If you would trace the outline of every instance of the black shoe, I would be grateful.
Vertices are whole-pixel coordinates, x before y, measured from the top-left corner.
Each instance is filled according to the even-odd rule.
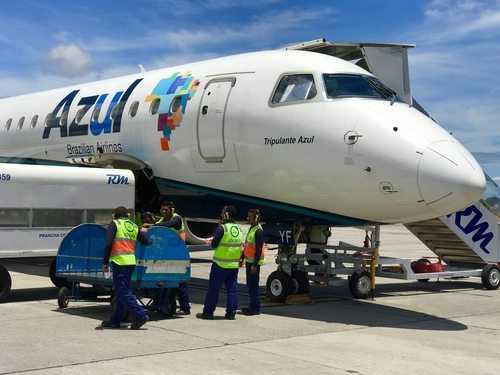
[[[252,310],[249,308],[242,308],[241,313],[244,315],[249,316],[260,315],[260,313],[261,312]]]
[[[189,315],[191,314],[190,310],[183,310],[181,309],[175,314],[180,315]]]
[[[133,330],[138,330],[149,320],[149,316],[146,315],[144,319],[137,319],[133,321],[130,328]]]
[[[196,313],[196,318],[206,320],[214,320],[214,318],[213,314],[198,313],[197,315]]]
[[[235,320],[235,314],[226,313],[224,317],[224,319],[229,320]]]
[[[110,329],[118,329],[120,328],[120,324],[115,324],[110,321],[102,321],[101,326],[101,328]]]

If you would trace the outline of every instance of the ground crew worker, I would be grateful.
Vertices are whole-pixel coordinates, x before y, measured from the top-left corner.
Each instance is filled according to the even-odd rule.
[[[250,227],[246,236],[244,247],[244,251],[242,257],[244,258],[246,270],[246,281],[249,293],[250,301],[248,308],[242,308],[242,314],[247,315],[260,315],[260,309],[259,288],[260,266],[264,264],[265,250],[266,246],[264,240],[263,230],[260,224],[260,211],[257,209],[250,209],[248,212],[247,220]]]
[[[159,221],[156,222],[156,225],[167,227],[175,231],[184,242],[186,241],[186,234],[184,224],[181,216],[175,213],[175,206],[173,202],[165,200],[161,203],[160,212],[162,216]],[[191,307],[190,308],[189,290],[187,281],[179,283],[177,296],[180,308],[179,314],[189,315]]]
[[[211,248],[214,249],[213,262],[210,273],[208,290],[205,299],[203,313],[196,315],[201,319],[214,319],[214,313],[218,300],[220,287],[224,284],[227,292],[227,301],[225,319],[234,320],[238,305],[237,294],[237,279],[240,259],[242,252],[242,232],[240,226],[234,222],[236,210],[233,206],[225,206],[221,212],[222,222],[217,228],[211,241]]]
[[[103,321],[101,325],[104,328],[120,328],[120,324],[126,316],[127,311],[134,315],[134,320],[131,326],[132,329],[138,329],[148,321],[149,317],[144,309],[139,304],[131,289],[131,277],[134,271],[136,264],[135,252],[136,240],[144,244],[150,244],[149,240],[140,232],[138,227],[134,222],[130,220],[128,212],[125,207],[121,206],[114,209],[114,219],[108,227],[106,245],[104,254],[103,269],[105,273],[109,272],[109,264],[111,264],[113,279],[113,289],[116,300],[116,307],[109,321]]]

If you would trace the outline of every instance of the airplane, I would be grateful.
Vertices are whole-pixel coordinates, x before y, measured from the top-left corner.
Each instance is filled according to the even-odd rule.
[[[229,56],[31,94],[0,99],[0,163],[77,164],[132,169],[136,175],[138,209],[153,206],[160,196],[165,196],[176,202],[178,212],[187,217],[199,218],[199,232],[208,231],[203,225],[203,218],[217,218],[222,205],[233,204],[238,208],[238,219],[244,219],[247,208],[257,207],[262,210],[266,223],[307,223],[312,226],[356,226],[368,223],[405,223],[446,215],[464,207],[480,198],[485,188],[485,178],[482,169],[465,147],[430,117],[404,100],[374,75],[356,64],[325,54],[295,50],[272,50]]]

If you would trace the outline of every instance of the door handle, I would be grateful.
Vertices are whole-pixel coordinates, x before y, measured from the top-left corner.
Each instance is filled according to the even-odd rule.
[[[206,115],[208,112],[208,107],[209,106],[205,105],[202,107],[202,111],[201,111],[203,115]]]

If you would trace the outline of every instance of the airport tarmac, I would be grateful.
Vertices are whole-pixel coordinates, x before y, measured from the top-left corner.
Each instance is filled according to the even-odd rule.
[[[424,283],[380,279],[375,300],[352,300],[345,285],[330,287],[311,286],[312,303],[300,305],[266,305],[261,316],[247,317],[239,314],[234,322],[221,319],[210,321],[197,320],[193,314],[201,311],[208,278],[210,253],[194,253],[192,287],[193,315],[169,320],[152,320],[141,331],[95,329],[110,313],[109,303],[70,302],[69,308],[61,311],[57,308],[56,291],[47,277],[13,272],[13,291],[12,302],[0,304],[0,374],[288,374],[292,372],[299,374],[496,374],[500,365],[500,291],[488,291],[483,289],[478,278]],[[401,226],[382,227],[382,255],[416,258],[433,254]],[[334,231],[333,240],[361,243],[364,233],[355,229],[339,229]],[[275,269],[273,258],[275,251],[271,251],[262,272],[261,285],[265,284],[266,276]],[[245,307],[247,295],[244,283],[244,272],[240,272],[240,300]],[[43,261],[30,266],[33,273],[44,274]],[[216,315],[223,317],[225,299],[221,298]],[[8,269],[21,271],[19,264],[8,263]]]

